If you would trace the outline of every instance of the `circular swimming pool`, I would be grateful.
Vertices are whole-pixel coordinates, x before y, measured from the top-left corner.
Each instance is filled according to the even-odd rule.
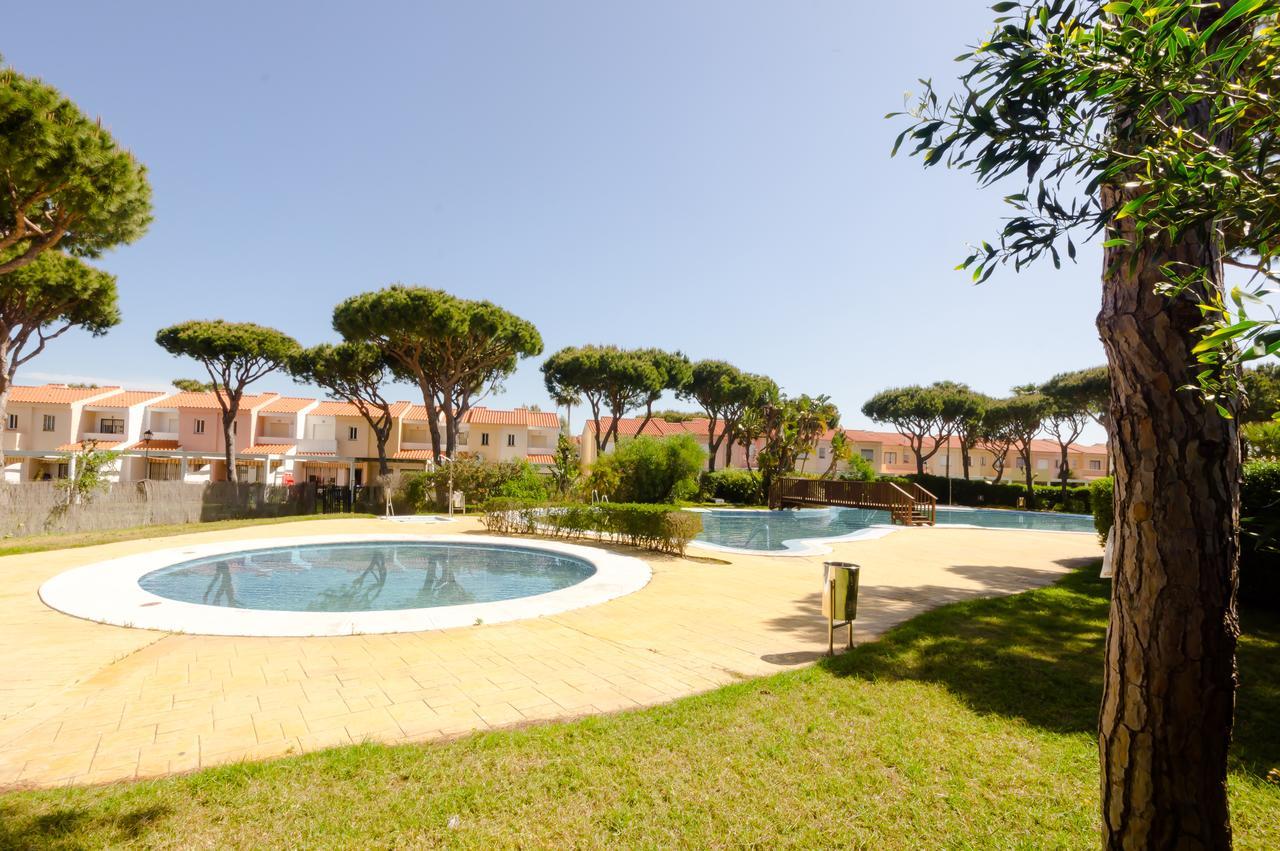
[[[552,592],[582,582],[596,572],[593,564],[580,557],[533,548],[504,545],[426,541],[373,541],[299,545],[249,550],[194,559],[148,573],[137,580],[142,589],[163,598],[190,603],[270,611],[327,612],[357,612],[431,608],[514,599]]]
[[[414,631],[474,625],[548,615],[608,600],[644,587],[651,575],[644,561],[580,545],[483,536],[347,535],[229,542],[155,551],[80,567],[55,576],[40,588],[40,596],[48,606],[75,616],[116,625],[215,635],[301,636]]]

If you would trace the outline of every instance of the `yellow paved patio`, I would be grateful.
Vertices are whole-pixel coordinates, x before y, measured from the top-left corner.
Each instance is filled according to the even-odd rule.
[[[107,626],[73,618],[43,606],[36,593],[41,582],[63,570],[122,555],[207,541],[257,539],[341,533],[483,533],[475,519],[420,528],[368,519],[305,521],[0,558],[0,787],[117,781],[366,741],[400,742],[436,739],[474,731],[650,705],[811,662],[826,650],[826,626],[819,613],[821,562],[834,557],[863,565],[857,641],[863,642],[927,608],[968,598],[1012,593],[1049,583],[1081,560],[1101,555],[1093,535],[937,528],[900,529],[881,539],[835,544],[833,555],[783,558],[691,552],[685,559],[617,549],[646,559],[654,579],[642,591],[602,604],[549,617],[433,632],[324,638],[238,638],[172,634]]]

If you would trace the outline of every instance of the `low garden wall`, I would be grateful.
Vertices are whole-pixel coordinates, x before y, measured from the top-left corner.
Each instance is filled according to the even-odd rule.
[[[67,491],[55,481],[0,484],[0,539],[45,534],[105,531],[134,527],[248,518],[359,511],[382,513],[381,491],[378,487],[350,489],[304,484],[285,487],[259,484],[195,483],[152,481],[113,484],[69,505]]]

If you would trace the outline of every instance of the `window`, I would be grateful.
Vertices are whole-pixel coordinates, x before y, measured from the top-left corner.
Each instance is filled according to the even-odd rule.
[[[508,434],[507,439],[507,447],[514,447],[516,444],[516,438],[515,434]]]
[[[1102,471],[1102,461],[1098,459],[1092,459],[1088,461],[1088,466],[1089,470],[1094,471]]]
[[[348,430],[348,440],[358,440],[358,427],[354,426],[350,426]]]
[[[817,451],[817,457],[820,459],[826,459],[826,447],[819,447]]]
[[[979,456],[979,467],[986,467],[986,460],[985,456]]]
[[[205,431],[205,419],[196,419],[194,422],[194,434],[203,434]]]
[[[233,435],[238,433],[238,421],[233,421],[231,431]]]
[[[892,451],[884,453],[884,463],[888,465],[892,465],[897,463],[897,453]]]
[[[861,449],[861,457],[865,460],[871,463],[874,459],[874,450],[870,449]]]
[[[1021,457],[1017,457],[1015,461],[1015,467],[1020,470],[1025,468],[1025,460]]]
[[[56,419],[55,415],[47,415],[43,415],[43,431],[48,432],[54,431],[56,427]]]
[[[1037,469],[1043,470],[1047,470],[1049,466],[1047,459],[1039,459],[1036,464]]]
[[[124,423],[123,419],[115,418],[101,418],[99,422],[98,432],[106,434],[124,434]]]
[[[489,433],[481,433],[481,446],[489,446]]]
[[[11,430],[16,430],[18,427],[18,414],[9,414],[7,418],[7,428]]]

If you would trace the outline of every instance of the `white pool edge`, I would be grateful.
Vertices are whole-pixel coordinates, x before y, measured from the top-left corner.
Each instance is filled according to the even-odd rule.
[[[165,549],[97,562],[65,571],[44,582],[37,593],[48,607],[72,616],[111,625],[189,634],[255,637],[298,637],[419,632],[543,617],[598,604],[638,591],[650,582],[652,574],[646,561],[590,547],[554,541],[484,535],[395,534],[391,533],[302,536],[235,540]],[[489,544],[574,556],[592,564],[596,571],[582,582],[553,592],[508,600],[441,607],[365,612],[284,612],[220,607],[172,600],[144,591],[137,581],[148,573],[185,561],[238,552],[315,544],[361,543],[378,541]]]

